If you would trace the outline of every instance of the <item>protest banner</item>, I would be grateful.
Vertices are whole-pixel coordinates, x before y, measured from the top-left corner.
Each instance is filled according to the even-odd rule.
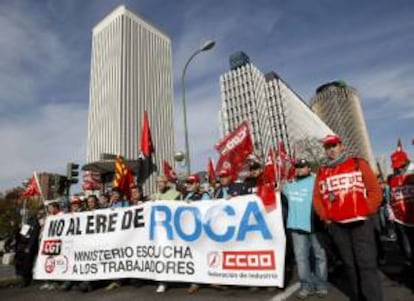
[[[163,201],[147,202],[142,205],[126,208],[94,210],[96,211],[49,216],[46,220],[35,270],[35,278],[49,280],[90,280],[128,278],[142,278],[160,281],[179,281],[197,283],[210,283],[230,285],[283,286],[285,247],[285,233],[283,227],[280,198],[278,193],[276,209],[267,213],[261,201],[256,195],[247,195],[225,200],[202,201],[189,203],[182,201]]]

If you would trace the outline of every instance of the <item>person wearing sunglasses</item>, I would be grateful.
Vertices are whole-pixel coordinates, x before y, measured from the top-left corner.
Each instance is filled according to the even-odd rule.
[[[383,297],[377,264],[377,253],[374,235],[374,224],[371,216],[376,214],[381,204],[382,196],[381,189],[374,173],[366,160],[347,155],[341,137],[334,135],[328,135],[322,140],[327,159],[326,164],[319,168],[315,182],[313,204],[316,212],[325,223],[341,256],[348,279],[349,296],[351,300],[361,300],[361,294],[367,301],[382,301]]]

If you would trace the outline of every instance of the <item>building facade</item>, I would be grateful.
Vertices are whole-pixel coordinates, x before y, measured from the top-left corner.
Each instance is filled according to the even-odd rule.
[[[365,158],[370,164],[374,171],[377,171],[377,165],[372,152],[370,140],[359,98],[356,90],[340,80],[322,85],[316,90],[316,94],[311,100],[310,104],[313,111],[338,135],[342,138],[348,154]]]
[[[99,161],[102,154],[119,154],[129,160],[136,160],[139,155],[139,144],[144,111],[148,112],[153,144],[155,148],[154,160],[159,169],[163,158],[172,162],[174,150],[173,104],[172,63],[171,43],[170,38],[162,31],[143,18],[132,12],[124,6],[120,6],[108,15],[93,28],[92,43],[90,90],[87,157],[87,163]],[[151,185],[147,186],[147,193],[153,191],[154,177],[150,178]]]
[[[325,124],[315,115],[304,101],[274,72],[265,74],[252,64],[246,54],[242,52],[237,52],[230,57],[230,66],[231,70],[220,77],[222,104],[220,115],[221,130],[222,136],[226,135],[236,128],[244,119],[250,122],[256,155],[263,157],[271,147],[276,149],[279,141],[283,142],[288,152],[292,154],[297,142],[305,138],[314,138],[319,139],[332,132],[329,127]]]

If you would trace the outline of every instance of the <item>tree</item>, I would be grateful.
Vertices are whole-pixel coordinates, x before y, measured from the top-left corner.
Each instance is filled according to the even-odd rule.
[[[20,224],[20,220],[19,203],[22,190],[21,188],[13,188],[13,189],[6,191],[5,194],[0,196],[0,238],[4,238],[10,235],[15,232],[17,228]]]
[[[325,153],[321,142],[315,137],[305,137],[295,141],[294,146],[295,151],[296,149],[297,158],[305,158],[311,163],[312,169],[316,169],[324,163],[325,157]]]

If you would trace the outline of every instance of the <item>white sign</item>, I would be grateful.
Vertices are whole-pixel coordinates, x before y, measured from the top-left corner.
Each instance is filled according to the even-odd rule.
[[[285,237],[282,219],[280,194],[277,198],[277,208],[267,213],[260,198],[255,195],[248,195],[225,200],[200,201],[189,203],[178,201],[164,201],[148,202],[141,205],[127,208],[107,209],[48,217],[45,225],[35,271],[35,279],[76,280],[88,280],[130,278],[143,278],[161,281],[179,281],[197,283],[211,283],[227,285],[272,286],[283,287],[285,248]]]

